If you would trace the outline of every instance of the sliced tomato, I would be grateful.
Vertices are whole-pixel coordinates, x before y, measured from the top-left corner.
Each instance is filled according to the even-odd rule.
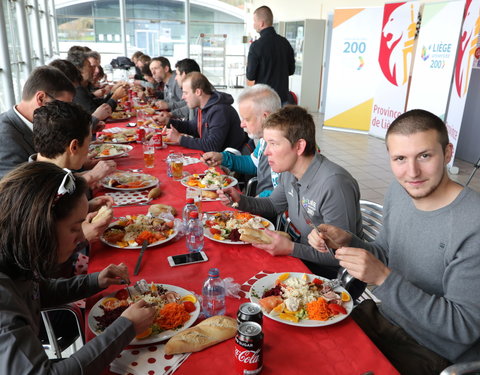
[[[190,313],[196,310],[195,304],[190,301],[186,301],[182,303],[185,309],[188,313]]]
[[[337,304],[338,303],[330,303],[329,302],[328,307],[330,310],[334,315],[343,314],[347,314],[347,313],[346,309],[342,306]]]
[[[116,298],[120,300],[125,300],[129,297],[128,293],[126,289],[122,289],[118,291],[117,292],[115,295]]]
[[[216,228],[210,228],[210,230],[211,234],[215,235],[216,234],[221,234],[221,230],[220,230]]]
[[[215,221],[211,220],[206,220],[205,224],[209,227],[211,227],[215,225],[216,223]]]
[[[317,285],[322,285],[323,283],[323,281],[317,278],[315,278],[314,280],[313,278],[313,283]]]

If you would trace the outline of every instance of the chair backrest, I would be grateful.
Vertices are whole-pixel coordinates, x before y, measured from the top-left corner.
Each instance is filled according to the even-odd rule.
[[[258,179],[257,177],[253,177],[249,179],[246,186],[245,193],[248,196],[256,196],[256,188],[258,184]]]
[[[360,200],[360,208],[362,215],[362,222],[364,238],[367,241],[374,241],[376,237],[380,231],[383,225],[383,206],[374,202],[369,201],[365,200]]]
[[[48,341],[48,345],[44,344],[44,348],[49,348],[54,351],[57,358],[61,359],[63,351],[74,344],[80,337],[83,345],[85,343],[84,332],[84,317],[79,307],[73,304],[65,304],[57,307],[42,309],[41,314],[47,335]],[[70,335],[65,334],[56,330],[49,317],[49,312],[62,312],[65,314],[73,314],[76,325],[76,332]],[[73,346],[75,350],[77,348]]]
[[[443,370],[440,374],[441,375],[457,375],[478,374],[480,371],[480,361],[475,361],[473,362],[469,362],[457,364],[452,365]]]

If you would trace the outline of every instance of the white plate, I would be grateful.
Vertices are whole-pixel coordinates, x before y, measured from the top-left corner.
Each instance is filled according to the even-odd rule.
[[[231,187],[232,187],[238,184],[238,182],[236,178],[231,176],[227,176],[231,181],[229,185],[224,187],[213,187],[209,188],[205,187],[206,188],[202,188],[195,186],[191,186],[187,184],[187,182],[191,176],[187,176],[181,180],[181,184],[186,187],[193,187],[202,190],[208,190],[215,191],[219,189],[225,189]],[[203,176],[203,174],[198,174],[199,176]]]
[[[208,238],[213,241],[221,243],[230,244],[234,244],[243,245],[250,244],[250,243],[242,241],[241,241],[219,240],[214,238],[210,231],[210,228],[204,225],[204,236]],[[257,215],[252,215],[258,217],[265,221],[269,222],[269,226],[265,228],[271,230],[273,230],[272,231],[276,229],[273,223],[266,219],[262,217]],[[219,212],[235,212],[233,211],[220,211],[216,212],[204,212],[203,215],[210,215],[215,214]],[[204,223],[207,219],[205,216],[204,220],[202,217],[202,219]]]
[[[156,186],[159,182],[157,178],[151,175],[142,173],[124,172],[118,172],[110,175],[105,178],[102,182],[102,186],[108,189],[116,190],[121,191],[134,191],[143,190],[152,187]],[[108,181],[118,175],[130,175],[137,178],[149,183],[146,185],[141,187],[131,188],[125,188],[113,187],[108,185]]]
[[[96,154],[95,158],[102,159],[116,158],[124,155],[133,149],[133,146],[129,145],[117,144],[107,143],[103,143],[105,144],[94,145],[96,146],[90,148],[90,151],[97,151],[97,156]],[[100,152],[106,148],[111,148],[117,150],[117,153],[109,155],[100,155]]]
[[[297,323],[281,319],[277,316],[273,316],[265,312],[264,311],[264,316],[284,324],[302,327],[315,327],[332,325],[343,320],[349,316],[353,308],[353,301],[350,297],[350,301],[342,303],[347,311],[347,314],[340,314],[333,317],[326,321],[322,321],[306,319],[301,320]],[[265,277],[258,280],[253,284],[250,290],[250,301],[257,304],[265,290],[273,288],[276,280],[282,273],[276,273],[274,274],[270,274]],[[328,279],[315,275],[307,274],[309,282],[316,278],[326,281],[330,281]],[[305,273],[290,272],[290,277],[294,277],[301,278]],[[335,292],[344,292],[349,293],[341,286],[334,289]]]
[[[199,315],[200,311],[200,305],[197,299],[195,303],[196,310],[190,313],[190,319],[181,327],[175,330],[168,330],[141,340],[133,339],[129,345],[139,345],[150,344],[168,339],[177,333],[182,331],[190,327],[195,322]],[[97,302],[92,308],[88,317],[88,324],[92,332],[97,335],[102,334],[98,330],[98,326],[97,322],[94,318],[94,316],[103,316],[103,311],[100,307],[101,303],[105,298],[114,297],[117,291],[106,296]],[[176,292],[183,297],[184,295],[195,294],[180,287],[164,284],[157,284],[170,291]],[[136,294],[134,287],[130,285],[130,290],[132,294]]]
[[[102,235],[101,237],[100,235],[100,240],[105,244],[109,246],[121,249],[141,249],[142,245],[141,244],[137,246],[129,246],[123,247],[107,242]],[[163,240],[158,241],[148,245],[147,247],[153,247],[167,242],[174,238],[178,233],[178,231],[174,228],[173,227],[173,232],[170,236]],[[116,220],[118,221],[112,222],[109,226],[109,228],[117,224],[120,220]]]

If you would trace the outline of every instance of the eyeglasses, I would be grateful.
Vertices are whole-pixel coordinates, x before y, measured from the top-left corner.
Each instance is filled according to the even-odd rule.
[[[67,172],[64,176],[58,189],[56,197],[55,197],[53,205],[55,205],[61,197],[67,194],[72,194],[75,190],[75,178],[70,170],[66,168],[63,168],[64,171]]]

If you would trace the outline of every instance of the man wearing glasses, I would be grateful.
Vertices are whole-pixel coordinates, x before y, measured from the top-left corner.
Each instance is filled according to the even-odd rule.
[[[33,141],[33,127],[32,123],[34,110],[55,99],[68,102],[73,100],[75,93],[75,89],[73,85],[67,77],[62,72],[55,68],[46,66],[42,66],[35,69],[31,74],[24,85],[21,102],[0,115],[0,178],[20,164],[27,161],[30,155],[35,152]]]

